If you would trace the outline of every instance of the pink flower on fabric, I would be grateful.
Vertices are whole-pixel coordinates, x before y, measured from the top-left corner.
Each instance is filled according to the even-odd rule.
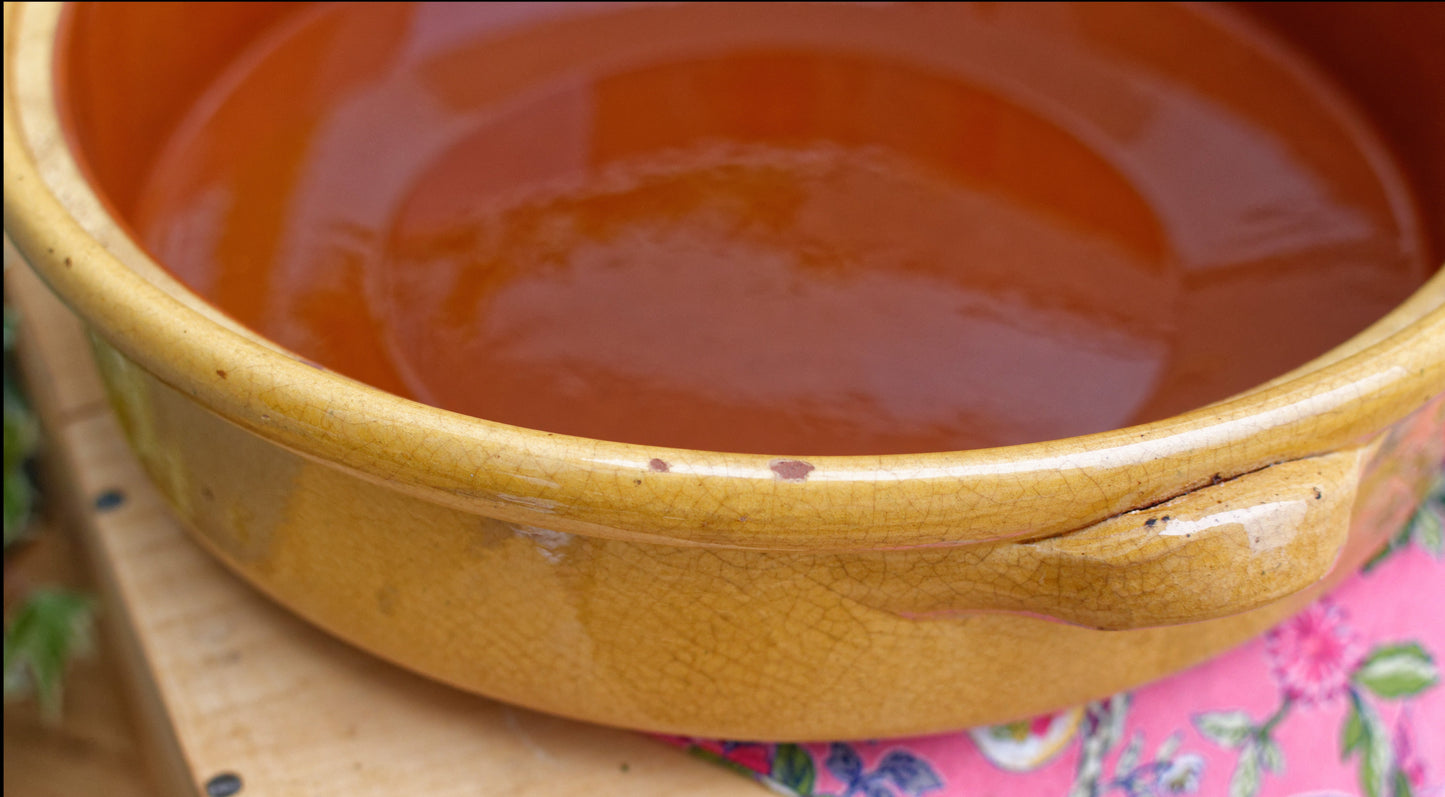
[[[1030,721],[1029,726],[1029,734],[1035,736],[1042,736],[1048,733],[1052,725],[1056,715],[1054,714],[1044,714],[1033,717]]]
[[[741,765],[751,770],[767,775],[771,768],[771,751],[769,745],[757,743],[744,743],[705,739],[693,739],[693,745],[718,755],[724,759]]]
[[[1424,786],[1427,774],[1425,762],[1416,750],[1410,726],[1410,712],[1407,706],[1397,725],[1394,742],[1398,769],[1413,789],[1418,790]]]
[[[771,745],[760,743],[737,742],[672,735],[657,734],[656,738],[683,747],[699,749],[713,754],[724,760],[732,762],[751,770],[765,775],[770,773],[772,761],[772,752]]]
[[[754,771],[765,774],[770,772],[772,764],[772,751],[769,745],[753,743],[736,745],[723,753],[724,757]]]
[[[1351,675],[1363,659],[1366,652],[1357,634],[1346,624],[1343,610],[1326,599],[1318,601],[1291,619],[1275,627],[1266,635],[1266,651],[1271,661],[1271,673],[1287,698],[1308,706],[1329,702],[1341,696],[1349,685]]]

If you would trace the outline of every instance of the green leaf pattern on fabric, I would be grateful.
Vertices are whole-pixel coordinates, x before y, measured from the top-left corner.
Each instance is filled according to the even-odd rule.
[[[1416,695],[1439,682],[1439,673],[1432,658],[1416,643],[1380,647],[1372,652],[1354,675],[1354,681],[1382,698],[1402,698]]]
[[[1378,646],[1361,664],[1352,677],[1356,685],[1347,690],[1350,706],[1340,732],[1340,756],[1343,761],[1359,756],[1359,782],[1362,793],[1371,797],[1396,797],[1413,791],[1399,766],[1391,736],[1379,713],[1367,698],[1367,692],[1381,698],[1406,698],[1414,696],[1437,684],[1439,679],[1431,658],[1417,643]],[[1201,735],[1226,748],[1240,750],[1229,788],[1230,797],[1254,797],[1260,790],[1264,773],[1282,775],[1285,771],[1284,754],[1271,732],[1290,714],[1291,702],[1286,698],[1272,717],[1257,726],[1244,711],[1208,712],[1195,718],[1195,724]]]
[[[1353,791],[1369,797],[1411,797],[1438,792],[1414,739],[1413,702],[1440,686],[1436,652],[1414,639],[1370,640],[1350,626],[1345,608],[1326,597],[1275,628],[1264,638],[1263,651],[1276,686],[1276,703],[1260,707],[1251,695],[1250,710],[1227,704],[1192,716],[1184,729],[1173,727],[1150,753],[1149,723],[1130,720],[1132,695],[1124,693],[1063,713],[969,731],[958,738],[970,739],[999,773],[1022,774],[1056,766],[1067,760],[1064,744],[1074,745],[1069,797],[1138,797],[1201,794],[1257,797],[1265,792],[1286,794],[1304,779],[1311,761],[1291,761],[1282,739],[1294,738],[1303,727],[1320,721],[1319,707],[1334,707],[1326,715],[1338,717],[1338,730],[1320,729],[1338,742],[1339,760],[1356,781]],[[694,740],[715,750],[708,757],[730,765],[751,767],[761,781],[781,793],[805,797],[893,797],[928,793],[971,794],[969,781],[943,782],[946,771],[902,744],[870,755],[868,745],[765,745]],[[1418,514],[1408,527],[1410,543],[1426,556],[1400,557],[1400,561],[1433,562],[1438,550],[1438,512],[1445,504],[1444,479],[1435,486],[1427,514]],[[1213,745],[1232,765],[1217,766],[1188,748],[1200,742]],[[761,767],[750,761],[761,748],[770,754]]]

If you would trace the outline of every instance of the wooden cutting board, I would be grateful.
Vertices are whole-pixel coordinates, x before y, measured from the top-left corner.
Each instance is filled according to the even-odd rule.
[[[21,262],[7,240],[5,244],[6,299],[21,311],[22,360],[33,401],[46,429],[49,454],[66,475],[47,495],[65,504],[90,554],[100,586],[105,625],[120,656],[164,786],[175,795],[224,794],[263,797],[449,795],[736,795],[746,797],[768,793],[758,784],[639,734],[593,726],[514,708],[441,686],[356,650],[297,619],[238,580],[187,539],[125,445],[99,382],[81,326]]]

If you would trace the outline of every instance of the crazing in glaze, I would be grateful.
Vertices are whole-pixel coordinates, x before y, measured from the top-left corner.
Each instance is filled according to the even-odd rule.
[[[1080,702],[1201,661],[1263,630],[1339,580],[1383,544],[1442,455],[1445,323],[1439,279],[1369,332],[1305,372],[1246,396],[1149,426],[1023,447],[907,456],[831,458],[801,450],[756,456],[633,446],[506,427],[424,407],[298,362],[241,334],[173,285],[110,215],[130,216],[162,138],[251,35],[288,16],[284,6],[236,4],[100,4],[75,7],[69,49],[51,50],[59,9],[6,4],[6,232],[125,367],[115,398],[136,423],[170,500],[199,510],[188,525],[212,552],[279,602],[344,639],[431,676],[500,699],[585,719],[659,731],[752,738],[872,738],[987,723]],[[1035,33],[1098,44],[1097,14],[1144,14],[1112,55],[1113,63],[1165,65],[1163,86],[1196,85],[1194,100],[1235,96],[1225,111],[1309,130],[1277,150],[1287,160],[1351,170],[1369,136],[1334,124],[1364,108],[1415,179],[1433,245],[1438,247],[1445,172],[1439,146],[1439,37],[1386,4],[1265,7],[1359,94],[1342,115],[1322,107],[1309,70],[1273,70],[1276,44],[1223,22],[1229,58],[1209,59],[1149,19],[1203,13],[1192,7],[880,4],[812,5],[755,6],[762,23],[742,36],[798,35],[805,54],[866,51],[865,63],[941,73],[977,90],[994,72],[964,69],[959,56],[1077,89],[1108,73],[1047,69],[1049,50],[1026,46]],[[517,92],[487,77],[544,85],[548,69],[618,50],[611,12],[529,5],[519,15],[555,12],[568,47],[533,48],[521,17],[492,43],[543,56],[530,70],[486,72],[464,57],[429,73],[444,90],[434,95],[446,109]],[[1290,339],[1289,328],[1316,309],[1337,291],[1338,261],[1325,257],[1284,273],[1301,305],[1246,291],[1222,297],[1230,311],[1183,338],[1225,353]],[[1121,103],[1113,129],[1060,126],[1054,107],[1020,83],[994,93],[1061,129],[1107,165],[1130,151],[1156,167],[1200,165],[1159,144],[1203,127],[1158,122],[1157,105]],[[1158,526],[1255,504],[1299,500],[1309,507],[1292,549],[1253,551],[1239,522],[1181,539],[1153,533]],[[1034,189],[1079,212],[1089,229],[1136,229],[1094,198],[1102,186],[1146,186],[1148,169],[1096,172],[1097,181],[1052,168],[1031,172]],[[1270,214],[1223,226],[1210,212],[1172,216],[1165,238],[1197,254],[1204,232],[1231,233],[1313,218],[1344,234],[1363,229],[1319,202],[1301,202],[1304,217]],[[344,276],[306,305],[323,321],[375,287],[326,257],[288,261],[312,276]],[[258,526],[233,513],[203,509],[212,478],[276,509],[265,544],[238,556]],[[74,131],[109,207],[71,164],[52,95],[55,67],[70,78]],[[1379,194],[1392,161],[1379,151],[1322,201],[1333,208]],[[287,271],[275,269],[227,270],[248,324],[287,291],[258,291],[245,280]],[[259,180],[312,177],[300,147],[242,170]],[[284,240],[275,208],[257,209],[238,244],[270,246]],[[315,100],[299,80],[263,97],[265,113]],[[517,525],[574,534],[554,562]],[[697,42],[639,35],[647,46],[678,46],[673,65],[698,62]],[[1232,74],[1220,64],[1249,65],[1249,89],[1237,97],[1210,79]],[[1216,157],[1189,173],[1201,180],[1259,162]],[[711,6],[650,6],[642,18],[729,12]],[[417,36],[425,26],[391,25],[386,6],[373,30]],[[815,466],[801,482],[772,470],[779,460]],[[1267,323],[1240,346],[1228,318]],[[1146,304],[1141,323],[1191,318]],[[458,24],[409,41],[446,47]],[[1161,194],[1138,191],[1148,212],[1170,217]],[[334,78],[356,65],[314,49]],[[819,12],[853,20],[837,27],[799,22]],[[838,767],[860,787],[879,769]],[[957,13],[981,14],[982,26],[946,24]],[[376,186],[374,170],[354,169],[357,185]],[[624,74],[636,64],[613,64],[589,77]],[[728,26],[703,24],[693,30],[704,41]],[[547,183],[552,200],[579,189]],[[1029,618],[1031,613],[1117,632]],[[1408,218],[1410,201],[1386,204]]]

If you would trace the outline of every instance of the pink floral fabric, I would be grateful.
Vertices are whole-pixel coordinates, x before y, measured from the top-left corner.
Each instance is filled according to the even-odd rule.
[[[1314,604],[1290,620],[1271,630],[1265,637],[1265,650],[1270,663],[1270,671],[1286,700],[1299,702],[1308,706],[1324,704],[1336,699],[1347,690],[1351,676],[1367,653],[1361,638],[1345,620],[1345,611],[1327,598]]]
[[[1245,646],[1199,667],[1129,693],[1027,721],[929,737],[874,742],[772,745],[669,737],[668,741],[757,779],[781,794],[803,797],[952,797],[956,795],[1053,795],[1083,797],[1159,795],[1445,797],[1445,694],[1438,665],[1445,649],[1445,481],[1442,476],[1426,503],[1363,571],[1334,592]]]

